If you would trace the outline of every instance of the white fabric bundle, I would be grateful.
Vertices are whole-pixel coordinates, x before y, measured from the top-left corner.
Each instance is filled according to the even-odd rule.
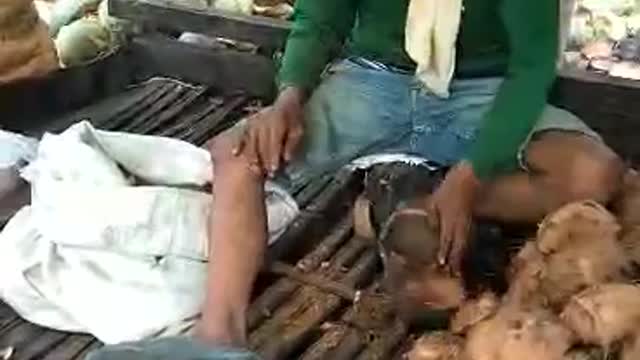
[[[198,315],[205,291],[208,244],[207,225],[212,195],[184,188],[201,186],[211,181],[213,173],[208,151],[174,139],[94,130],[88,122],[80,122],[60,135],[45,135],[39,145],[36,159],[23,170],[23,175],[32,185],[32,204],[19,211],[0,234],[0,297],[28,321],[55,329],[90,333],[106,343],[138,340],[181,327]],[[283,190],[271,183],[265,186],[270,240],[275,240],[295,217],[299,211],[293,199]],[[130,175],[143,180],[149,186],[133,186]]]
[[[251,15],[254,4],[254,0],[214,0],[214,8],[221,10],[235,13],[239,13],[247,15]]]
[[[3,169],[13,167],[18,167],[25,163],[33,160],[36,156],[38,144],[38,140],[2,130],[0,130],[0,169]]]

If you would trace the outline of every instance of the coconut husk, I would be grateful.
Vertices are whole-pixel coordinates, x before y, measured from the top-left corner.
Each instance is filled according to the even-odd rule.
[[[540,225],[536,241],[525,246],[514,262],[515,269],[511,271],[516,273],[512,278],[508,296],[511,300],[519,303],[528,302],[560,308],[569,300],[571,296],[587,287],[623,279],[624,270],[629,267],[626,255],[618,240],[619,226],[614,216],[603,207],[593,201],[584,201],[566,205],[548,216]]]
[[[0,5],[0,83],[5,83],[27,78],[42,76],[58,68],[58,61],[54,44],[49,36],[46,24],[40,19],[32,0],[4,0]]]

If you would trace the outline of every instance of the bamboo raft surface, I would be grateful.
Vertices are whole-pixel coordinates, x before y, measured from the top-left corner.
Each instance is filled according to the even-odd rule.
[[[359,353],[362,359],[387,358],[405,338],[407,330],[389,311],[386,300],[376,288],[381,269],[374,243],[353,236],[350,206],[361,188],[361,173],[345,171],[333,176],[319,179],[294,195],[303,211],[269,254],[273,260],[259,281],[254,302],[249,313],[250,345],[267,359],[299,358],[303,359],[350,358]],[[154,79],[65,116],[54,123],[67,124],[75,120],[90,119],[98,128],[175,137],[200,145],[213,135],[225,130],[257,105],[250,97],[240,94],[229,96],[216,96],[212,90],[167,79]],[[5,304],[0,304],[0,359],[82,359],[88,352],[103,345],[89,335],[65,333],[42,328],[24,321]],[[375,319],[375,313],[385,317]]]

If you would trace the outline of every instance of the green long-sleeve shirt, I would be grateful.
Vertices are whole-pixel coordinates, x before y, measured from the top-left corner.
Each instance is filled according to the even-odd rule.
[[[504,75],[505,79],[492,106],[486,115],[478,136],[467,157],[479,177],[488,178],[512,161],[518,149],[541,114],[546,103],[548,90],[553,83],[558,46],[558,0],[464,0],[464,11],[458,44],[457,77],[471,77]],[[328,62],[340,54],[361,56],[391,65],[410,67],[415,66],[404,50],[404,31],[409,0],[297,0],[293,28],[288,40],[278,81],[283,85],[293,85],[312,90]]]

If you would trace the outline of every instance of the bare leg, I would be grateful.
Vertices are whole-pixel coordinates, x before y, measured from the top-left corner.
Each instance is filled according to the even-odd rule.
[[[217,138],[211,146],[211,151],[215,164],[215,178],[213,190],[214,198],[209,229],[210,236],[213,240],[210,249],[207,285],[207,294],[199,327],[199,337],[208,343],[237,346],[243,346],[246,342],[246,314],[254,281],[262,265],[268,236],[263,183],[263,179],[257,176],[249,170],[249,162],[241,156],[236,158],[232,153],[228,136],[223,135]]]
[[[527,163],[530,171],[505,176],[485,185],[475,210],[476,216],[508,222],[535,223],[542,219],[547,213],[569,202],[586,199],[593,199],[605,204],[615,195],[621,185],[624,169],[622,162],[611,149],[601,143],[581,134],[557,131],[549,131],[541,134],[531,142],[525,154]]]

